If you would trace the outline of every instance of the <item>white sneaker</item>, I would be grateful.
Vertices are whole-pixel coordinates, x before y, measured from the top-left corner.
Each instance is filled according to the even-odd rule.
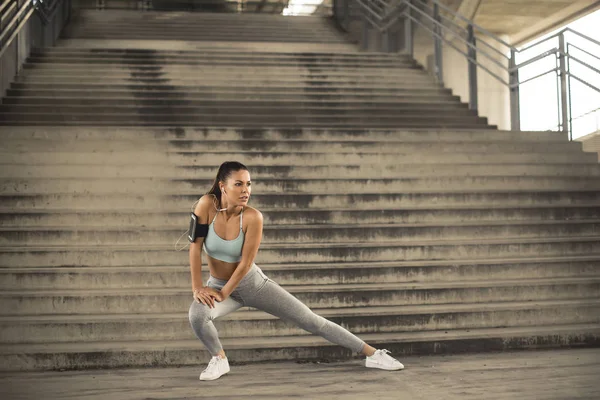
[[[380,350],[376,350],[372,356],[367,356],[366,359],[365,366],[368,368],[377,368],[387,370],[400,370],[404,368],[404,365],[386,353],[390,353],[391,352],[385,349]]]
[[[214,356],[210,361],[207,367],[201,374],[199,378],[201,380],[213,380],[217,379],[230,371],[230,369],[227,358],[222,358],[219,356]]]

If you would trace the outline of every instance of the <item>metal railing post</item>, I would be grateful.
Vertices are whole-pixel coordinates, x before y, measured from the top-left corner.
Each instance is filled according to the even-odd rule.
[[[469,108],[476,111],[478,108],[478,89],[477,66],[477,60],[476,41],[473,26],[472,24],[468,24],[468,43],[473,45],[468,47],[468,57],[469,55],[468,64],[469,92]]]
[[[439,23],[434,25],[435,39],[434,37],[435,49],[434,53],[435,63],[435,75],[439,84],[443,86],[443,66],[442,47],[441,34],[442,36],[441,28],[439,24],[441,24],[441,18],[439,12],[439,5],[436,3],[434,3],[434,20]]]
[[[564,32],[559,35],[559,63],[560,85],[561,118],[561,127],[563,132],[568,133],[568,123],[569,117],[568,106],[568,91],[567,80],[566,49],[564,36]]]
[[[413,30],[412,20],[408,17],[411,15],[412,8],[408,7],[405,13],[404,24],[404,51],[409,57],[413,58],[414,53]],[[407,3],[411,3],[412,0],[407,0]]]
[[[366,13],[363,13],[362,30],[362,44],[363,50],[368,51],[369,49],[369,37],[370,23],[367,17]]]
[[[510,70],[509,73],[510,107],[511,129],[513,131],[520,131],[520,99],[519,74],[518,69],[515,69],[516,65],[516,53],[515,49],[511,49],[511,57],[509,61],[509,66]]]

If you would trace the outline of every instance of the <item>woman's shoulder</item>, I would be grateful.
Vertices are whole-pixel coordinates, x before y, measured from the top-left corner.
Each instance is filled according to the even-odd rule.
[[[252,220],[261,220],[262,222],[263,217],[262,213],[257,209],[253,207],[249,206],[245,206],[243,212],[244,212],[244,216],[245,218],[249,218]]]
[[[218,200],[215,195],[211,194],[204,194],[198,201],[194,213],[199,216],[203,214],[207,214],[211,210],[217,208]]]

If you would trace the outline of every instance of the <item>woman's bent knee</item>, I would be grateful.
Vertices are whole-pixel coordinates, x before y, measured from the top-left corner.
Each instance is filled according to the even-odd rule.
[[[191,326],[201,326],[207,323],[210,319],[210,308],[203,304],[195,301],[191,304],[188,315]]]

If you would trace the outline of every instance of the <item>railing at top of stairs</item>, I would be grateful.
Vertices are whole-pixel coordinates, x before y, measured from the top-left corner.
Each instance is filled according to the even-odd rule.
[[[600,87],[600,42],[569,28],[564,29],[528,47],[519,49],[462,15],[435,0],[334,0],[334,16],[341,27],[347,29],[352,19],[360,21],[362,47],[368,50],[373,31],[378,34],[379,51],[392,52],[390,44],[393,35],[402,37],[404,53],[413,56],[415,27],[419,27],[433,38],[434,74],[440,84],[444,84],[442,46],[446,45],[454,49],[468,61],[469,107],[474,110],[478,109],[477,69],[482,69],[510,90],[511,130],[520,130],[520,112],[519,95],[522,85],[552,73],[556,74],[557,82],[558,127],[572,139],[573,121],[578,118],[572,116],[572,84],[575,80],[595,93],[584,116],[600,106]],[[530,78],[527,72],[535,64],[543,70]],[[552,66],[543,66],[549,60],[555,61]],[[495,73],[490,66],[500,71]],[[551,47],[551,41],[558,42]],[[598,49],[592,52],[589,48]],[[533,52],[533,56],[525,57]]]
[[[66,0],[28,0],[24,1],[14,0],[4,0],[0,5],[0,18],[1,22],[0,41],[0,59],[5,52],[35,12],[37,12],[43,24],[47,24],[53,20],[54,16],[59,8]]]

